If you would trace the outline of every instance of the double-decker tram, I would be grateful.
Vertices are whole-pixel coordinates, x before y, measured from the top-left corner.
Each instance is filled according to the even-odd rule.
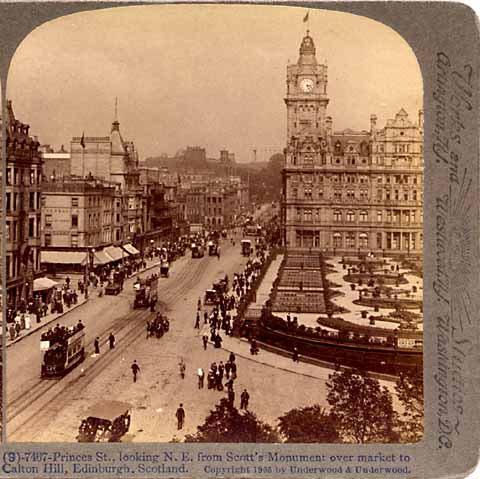
[[[72,327],[58,326],[49,330],[41,335],[40,348],[43,354],[42,360],[41,373],[41,378],[56,377],[62,376],[65,374],[79,363],[83,361],[85,357],[85,332],[83,324],[80,323]]]

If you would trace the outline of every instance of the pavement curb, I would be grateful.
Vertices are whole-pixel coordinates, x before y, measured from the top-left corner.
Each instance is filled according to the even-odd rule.
[[[300,375],[317,379],[323,379],[316,376],[301,371],[297,371],[274,365],[270,363],[258,360],[258,358],[251,357],[251,355],[246,355],[232,351],[225,347],[220,348],[229,352],[233,352],[240,357],[280,370]],[[307,356],[300,356],[299,362],[301,362],[333,371],[335,371],[335,364],[315,359]],[[264,350],[273,354],[277,354],[284,357],[291,357],[291,352],[268,345],[268,344],[256,341],[258,345],[263,347]],[[394,376],[380,374],[378,373],[367,371],[370,376],[380,380],[396,383],[398,378]],[[243,338],[239,340],[245,343],[249,343],[249,341]],[[339,370],[350,369],[344,366],[340,366]],[[301,361],[302,357],[308,360]]]
[[[89,302],[89,297],[84,302],[76,305],[59,315],[47,321],[42,323],[38,328],[31,328],[27,333],[22,335],[14,340],[7,343],[5,348],[7,348],[36,332],[43,327],[64,316],[76,309],[81,307]],[[160,265],[160,262],[157,263],[142,270],[136,273],[143,273],[152,269]],[[131,279],[135,275],[133,275],[126,279]]]

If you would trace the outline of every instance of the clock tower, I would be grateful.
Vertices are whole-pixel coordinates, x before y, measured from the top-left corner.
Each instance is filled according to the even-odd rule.
[[[332,119],[326,116],[326,111],[329,100],[327,96],[327,66],[317,62],[315,44],[307,29],[306,35],[301,42],[297,64],[287,65],[287,90],[285,100],[287,111],[287,138],[285,152],[285,163],[283,171],[283,194],[282,198],[283,240],[286,248],[299,247],[319,248],[321,242],[319,220],[315,213],[319,211],[319,197],[315,193],[315,187],[320,180],[321,172],[330,160],[330,149],[332,129]]]
[[[329,100],[327,96],[327,66],[318,63],[315,55],[316,51],[314,42],[308,31],[301,44],[297,64],[287,65],[287,93],[285,99],[287,110],[287,164],[295,165],[303,162],[302,156],[295,146],[300,141],[304,141],[309,137],[313,143],[326,139],[327,134],[326,127],[326,110]],[[313,161],[320,158],[311,157]]]

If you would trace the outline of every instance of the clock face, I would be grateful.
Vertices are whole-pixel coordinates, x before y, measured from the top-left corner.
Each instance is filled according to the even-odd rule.
[[[304,92],[309,92],[313,91],[314,85],[314,83],[312,79],[303,79],[300,84],[301,87]]]

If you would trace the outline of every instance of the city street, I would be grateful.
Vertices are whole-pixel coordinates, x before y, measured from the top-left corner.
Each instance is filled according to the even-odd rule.
[[[175,435],[181,439],[185,433],[193,433],[209,412],[225,393],[206,389],[198,390],[196,371],[199,366],[207,370],[211,362],[227,361],[228,352],[216,349],[211,345],[204,352],[201,340],[202,332],[194,329],[196,301],[212,283],[227,273],[231,278],[233,273],[242,270],[245,260],[240,254],[238,240],[235,247],[223,240],[221,259],[206,256],[201,259],[191,259],[188,253],[172,265],[170,278],[161,280],[159,288],[160,310],[166,311],[171,323],[170,331],[161,338],[146,338],[145,322],[151,314],[148,310],[131,310],[133,278],[129,279],[120,295],[98,298],[64,316],[60,321],[62,325],[75,325],[80,318],[86,327],[87,358],[84,363],[59,380],[40,379],[40,331],[34,333],[8,348],[7,385],[8,412],[7,433],[10,441],[74,441],[85,411],[100,398],[116,399],[128,402],[132,405],[132,426],[124,441],[170,441]],[[238,357],[237,401],[243,388],[247,388],[251,396],[251,407],[262,419],[272,422],[284,412],[294,407],[321,400],[319,387],[324,381],[278,369]],[[181,401],[185,406],[186,420],[184,429],[178,435],[176,428],[175,411]],[[133,384],[130,366],[135,358],[141,369],[138,382]],[[101,355],[93,356],[93,340],[98,335],[101,339]],[[117,340],[115,349],[110,351],[106,339],[112,330]],[[183,357],[187,365],[185,380],[180,378],[178,363]],[[290,386],[287,390],[284,386],[286,381]],[[297,396],[291,391],[300,391]]]

